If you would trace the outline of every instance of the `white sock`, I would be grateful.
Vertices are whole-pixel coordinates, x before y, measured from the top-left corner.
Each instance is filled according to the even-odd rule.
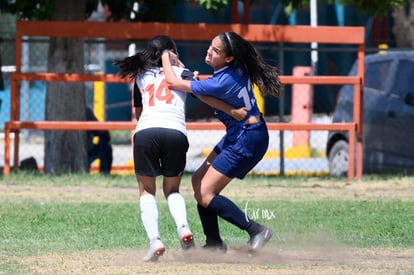
[[[176,224],[177,228],[179,228],[183,226],[188,226],[187,215],[187,213],[185,201],[183,197],[180,193],[176,192],[169,195],[167,199],[168,204],[170,212]]]
[[[158,214],[157,203],[154,195],[149,194],[145,194],[140,197],[140,202],[141,218],[149,240],[152,240],[159,237],[158,216]]]

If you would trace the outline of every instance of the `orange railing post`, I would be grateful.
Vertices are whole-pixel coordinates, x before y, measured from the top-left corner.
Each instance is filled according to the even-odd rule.
[[[5,136],[4,140],[5,146],[4,157],[4,161],[3,174],[7,176],[10,172],[10,129],[8,126],[9,123],[7,121],[5,124]]]

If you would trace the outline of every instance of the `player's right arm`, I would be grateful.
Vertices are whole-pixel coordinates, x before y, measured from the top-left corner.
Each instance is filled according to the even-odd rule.
[[[170,52],[166,50],[165,49],[161,56],[162,62],[162,63],[165,75],[165,78],[170,89],[172,89],[189,93],[191,93],[190,80],[183,80],[178,78],[175,73],[172,67],[170,59]],[[173,56],[173,58],[175,57],[177,56]],[[173,55],[172,52],[171,55]]]

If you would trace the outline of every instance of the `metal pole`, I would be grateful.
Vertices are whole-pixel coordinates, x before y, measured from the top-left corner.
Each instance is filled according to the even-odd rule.
[[[317,75],[318,51],[317,52],[318,47],[318,43],[316,42],[312,42],[311,45],[311,59],[312,75]],[[312,27],[317,27],[318,23],[317,22],[318,15],[317,17],[317,0],[311,0],[310,3],[310,21]]]
[[[279,146],[280,154],[280,176],[285,176],[285,169],[284,148],[284,132],[282,129],[279,133],[280,142]],[[282,95],[279,99],[279,119],[282,124],[285,121],[284,118],[284,101],[283,92],[282,90]],[[283,43],[279,43],[280,47],[279,52],[279,66],[280,72],[281,74],[284,67],[283,48]]]
[[[29,121],[29,96],[30,88],[29,81],[22,81],[22,86],[21,86],[23,94],[23,120],[27,121],[28,119]],[[27,72],[29,71],[30,61],[29,63],[30,57],[30,48],[28,37],[23,37],[23,41],[25,41],[22,46],[22,70],[23,72]],[[29,130],[22,130],[23,139],[28,142],[29,134]]]

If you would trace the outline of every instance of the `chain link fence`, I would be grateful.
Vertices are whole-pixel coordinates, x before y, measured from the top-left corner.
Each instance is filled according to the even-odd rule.
[[[325,175],[329,173],[329,165],[326,154],[328,131],[271,131],[269,149],[263,160],[255,168],[253,172],[275,174],[286,174]],[[284,95],[281,100],[273,98],[259,98],[259,104],[267,121],[302,123],[310,122],[319,123],[331,123],[337,102],[339,86],[322,85],[311,87],[307,85],[291,85],[284,87]],[[256,46],[268,62],[279,67],[282,75],[302,74],[333,75],[346,75],[355,59],[356,48],[322,45],[318,45],[318,62],[315,68],[310,65],[312,49],[307,45],[294,45],[273,43],[261,43]],[[84,40],[85,73],[116,73],[117,69],[112,66],[113,61],[127,56],[143,47],[145,41],[114,41],[99,39]],[[126,84],[104,84],[104,106],[105,120],[111,121],[132,120],[131,93]],[[0,112],[0,127],[4,128],[4,122],[10,120],[10,74],[14,71],[15,45],[14,36],[2,31],[2,39],[0,43],[4,89],[0,94],[1,105]],[[21,120],[43,120],[45,116],[45,105],[46,83],[40,81],[32,82],[21,82],[21,105],[20,116]],[[190,145],[187,164],[187,171],[194,171],[225,132],[213,129],[201,131],[190,130],[188,134]],[[22,72],[47,72],[48,38],[24,38],[22,68]],[[188,68],[196,70],[203,74],[210,74],[212,69],[202,62],[206,51],[207,43],[190,41],[176,41],[181,58]],[[43,131],[21,130],[20,140],[19,161],[34,156],[39,166],[43,166],[44,150]],[[114,154],[113,166],[128,166],[132,168],[131,131],[111,131]],[[207,122],[215,121],[212,109],[192,97],[187,97],[187,121]],[[96,96],[96,83],[84,83],[88,107],[94,108],[94,96]],[[0,165],[4,164],[4,153],[1,149]],[[1,24],[15,24],[13,20]],[[367,53],[373,52],[379,49],[370,49]]]

